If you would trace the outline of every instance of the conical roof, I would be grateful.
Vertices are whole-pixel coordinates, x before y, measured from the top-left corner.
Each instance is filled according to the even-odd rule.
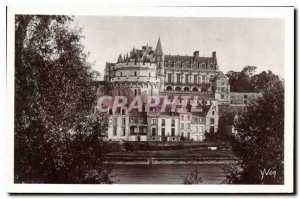
[[[121,53],[118,58],[118,61],[116,62],[121,63],[122,62],[122,58]]]
[[[155,54],[157,56],[162,56],[163,54],[161,43],[160,39],[159,37],[158,42],[156,47]]]

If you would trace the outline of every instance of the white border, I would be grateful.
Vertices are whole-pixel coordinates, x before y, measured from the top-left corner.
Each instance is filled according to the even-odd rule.
[[[289,193],[293,192],[293,179],[294,175],[293,170],[294,157],[293,150],[294,133],[293,129],[294,125],[294,47],[294,8],[290,7],[129,7],[79,6],[73,7],[68,4],[64,6],[60,5],[51,5],[33,6],[27,5],[15,7],[8,7],[7,18],[7,113],[6,117],[7,131],[5,135],[6,147],[7,154],[12,154],[5,158],[4,162],[8,171],[6,176],[7,184],[6,190],[11,193],[111,193]],[[14,132],[13,128],[14,112],[14,14],[53,14],[76,15],[103,16],[160,16],[164,17],[168,16],[183,17],[225,17],[248,18],[280,18],[285,19],[285,122],[285,138],[284,142],[285,150],[284,158],[285,164],[285,185],[57,185],[35,184],[13,184],[13,158]]]

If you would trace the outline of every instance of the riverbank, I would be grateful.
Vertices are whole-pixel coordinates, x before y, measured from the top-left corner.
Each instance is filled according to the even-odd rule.
[[[193,147],[186,145],[186,147],[181,143],[172,143],[172,149],[168,146],[162,150],[146,150],[126,151],[114,152],[107,154],[104,158],[104,162],[110,164],[115,164],[124,165],[122,164],[131,165],[141,165],[172,164],[190,164],[188,165],[197,164],[229,164],[237,162],[238,159],[235,157],[231,149],[228,145],[224,145],[224,143],[219,144],[215,142],[213,144],[209,144],[204,142],[205,143],[197,143],[192,145]],[[154,148],[152,142],[150,147]],[[214,150],[211,148],[214,147]]]

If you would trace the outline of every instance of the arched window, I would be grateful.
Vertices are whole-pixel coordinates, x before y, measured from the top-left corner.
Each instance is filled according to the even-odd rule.
[[[175,90],[177,91],[181,91],[181,88],[180,87],[176,87]]]
[[[172,91],[172,87],[170,86],[169,86],[165,89],[168,91]]]
[[[184,90],[185,91],[189,91],[189,87],[185,87]]]
[[[192,90],[192,91],[197,92],[198,90],[197,86],[196,88],[195,86]]]
[[[137,76],[136,70],[134,73],[134,76]]]

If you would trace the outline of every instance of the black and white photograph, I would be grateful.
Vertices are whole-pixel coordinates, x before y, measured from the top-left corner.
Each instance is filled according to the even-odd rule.
[[[294,12],[293,7],[261,8],[210,8],[206,7],[180,8],[98,8],[93,9],[79,8],[74,11],[53,8],[32,7],[7,7],[8,22],[7,67],[8,112],[7,117],[10,157],[9,192],[40,193],[44,192],[63,193],[214,193],[293,193],[294,137],[294,83],[293,38]]]

